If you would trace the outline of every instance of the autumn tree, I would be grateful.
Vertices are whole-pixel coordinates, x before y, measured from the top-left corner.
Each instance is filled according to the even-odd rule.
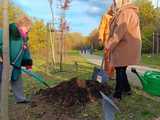
[[[98,29],[94,29],[90,34],[89,37],[90,43],[93,49],[96,49],[101,50],[103,47],[101,42],[99,41],[98,36]]]
[[[15,22],[16,19],[21,15],[25,14],[26,16],[26,14],[21,8],[17,6],[12,2],[10,2],[9,5],[8,13],[9,15],[9,23],[11,23]],[[0,21],[2,21],[2,13],[3,9],[2,4],[0,4]],[[0,27],[2,27],[2,25],[0,22]]]
[[[29,43],[31,50],[32,53],[35,57],[35,55],[38,56],[38,55],[41,56],[47,53],[44,53],[48,51],[46,51],[47,45],[47,28],[43,21],[41,20],[34,20],[33,23],[32,27],[29,33]]]
[[[142,38],[143,46],[142,50],[143,52],[147,52],[147,53],[151,51],[152,47],[152,40],[153,32],[157,31],[160,27],[159,28],[160,24],[159,22],[160,18],[160,11],[156,8],[155,7],[152,3],[152,1],[148,0],[136,0],[135,2],[139,8],[140,12],[140,16],[141,30]]]
[[[84,44],[85,38],[87,38],[80,33],[76,32],[70,32],[72,33],[67,33],[64,43],[65,45],[65,49],[80,49]]]

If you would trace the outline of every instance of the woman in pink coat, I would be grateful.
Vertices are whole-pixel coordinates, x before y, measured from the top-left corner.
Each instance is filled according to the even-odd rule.
[[[126,72],[127,66],[132,65],[138,64],[140,60],[141,52],[141,42],[140,27],[139,16],[138,18],[139,11],[137,7],[130,2],[130,0],[114,0],[114,3],[116,7],[116,12],[114,16],[110,26],[110,33],[108,41],[106,45],[105,46],[105,50],[111,52],[110,56],[110,60],[111,64],[115,67],[116,71],[116,85],[115,92],[113,96],[113,97],[117,99],[121,99],[122,93],[127,93],[129,96],[131,93],[131,89],[128,80]]]

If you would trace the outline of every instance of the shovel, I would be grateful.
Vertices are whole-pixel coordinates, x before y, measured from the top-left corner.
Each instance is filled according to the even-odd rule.
[[[47,87],[50,88],[50,86],[46,83],[44,78],[38,74],[24,68],[22,68],[22,72],[25,73],[34,78],[34,80],[35,80],[41,83]]]
[[[94,67],[94,69],[92,75],[92,80],[94,80],[99,81],[97,82],[104,84],[102,83],[106,83],[109,79],[109,77],[104,69],[103,65],[104,66],[105,57],[104,56],[102,60],[101,67],[100,68]]]
[[[116,112],[120,112],[119,108],[115,105],[111,99],[106,96],[103,92],[100,92],[100,93],[102,96],[102,102],[103,116],[103,120],[115,120],[115,114]]]

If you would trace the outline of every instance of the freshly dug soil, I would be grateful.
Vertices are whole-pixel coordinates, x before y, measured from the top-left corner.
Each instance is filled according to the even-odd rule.
[[[101,98],[100,91],[101,91],[107,95],[110,95],[112,90],[107,84],[101,84],[96,81],[90,80],[80,80],[77,78],[73,78],[73,79],[61,83],[54,87],[42,90],[41,90],[34,96],[33,96],[31,105],[29,109],[27,114],[31,115],[35,120],[100,120],[101,118],[101,102],[98,100]]]
[[[52,88],[44,89],[46,90],[40,90],[37,94],[41,100],[42,101],[46,101],[47,103],[58,104],[65,107],[70,107],[76,105],[81,105],[85,106],[87,103],[95,101],[101,98],[100,91],[101,91],[107,95],[110,95],[112,89],[106,84],[101,84],[96,81],[90,80],[79,80],[78,78],[74,78],[68,81],[64,82],[63,82],[56,86]],[[34,104],[33,105],[34,107]]]

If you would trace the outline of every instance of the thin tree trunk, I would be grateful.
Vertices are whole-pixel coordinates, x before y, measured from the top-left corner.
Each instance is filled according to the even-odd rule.
[[[53,35],[51,29],[52,31],[51,23],[49,26],[50,39],[51,45],[52,57],[52,61],[55,66],[55,52],[53,38],[54,40]]]
[[[54,42],[55,44],[54,39],[52,32],[51,30],[50,37],[52,38],[50,38],[51,42],[51,46],[52,54],[53,64],[56,64],[55,53],[55,47]],[[52,28],[52,22],[53,24],[53,30],[54,28],[54,14],[52,6],[53,2],[53,0],[48,0],[50,6],[51,12],[52,21],[50,25],[49,24],[50,28],[50,31]]]
[[[155,44],[155,33],[153,31],[153,36],[152,49],[152,55],[154,56]]]
[[[159,55],[159,33],[157,31],[157,55]]]
[[[7,0],[3,0],[3,67],[2,82],[1,97],[1,120],[9,120],[8,111],[8,100],[9,84],[10,74],[9,70],[10,72],[9,66],[10,68],[9,61],[9,32],[8,28],[9,30],[8,19],[8,7],[9,1]]]
[[[63,51],[64,47],[63,49],[64,39],[63,41],[64,37],[64,33],[62,32],[64,32],[62,27],[61,31],[62,29],[61,34],[60,43],[61,41],[60,46],[61,44],[60,51],[60,72],[64,71],[63,70],[63,53],[64,49]]]

